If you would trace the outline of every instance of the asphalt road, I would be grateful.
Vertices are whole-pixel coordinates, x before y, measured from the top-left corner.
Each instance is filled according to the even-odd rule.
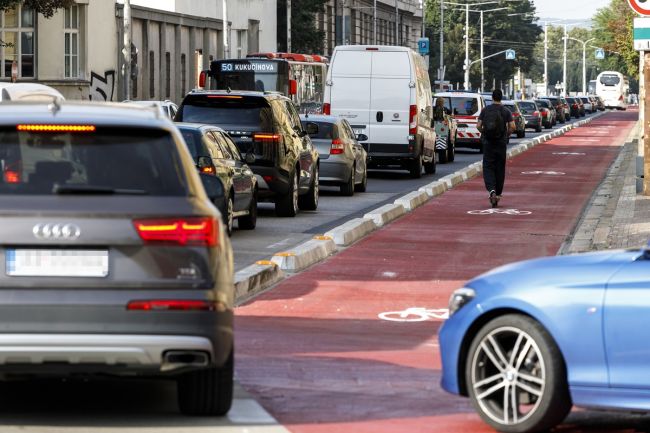
[[[288,249],[354,218],[361,217],[366,213],[400,197],[459,169],[482,159],[482,155],[474,150],[458,148],[454,163],[437,164],[436,175],[425,175],[420,179],[412,179],[406,170],[370,170],[367,193],[357,193],[352,197],[341,197],[337,187],[322,187],[318,210],[311,212],[301,211],[296,218],[280,218],[275,216],[273,204],[264,202],[259,205],[259,215],[257,227],[254,231],[233,231],[232,240],[235,256],[235,269],[239,270],[259,260],[267,260],[274,254]],[[540,134],[528,129],[524,139],[512,138],[509,145],[513,146],[527,140],[552,131],[546,128]],[[564,126],[558,123],[554,129]],[[572,119],[570,123],[578,120]]]

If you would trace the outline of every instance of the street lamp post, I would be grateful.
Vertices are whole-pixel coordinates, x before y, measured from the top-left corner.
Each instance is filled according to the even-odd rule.
[[[469,90],[470,85],[469,80],[470,80],[469,67],[470,62],[469,59],[469,37],[468,33],[469,29],[469,11],[470,13],[469,5],[476,6],[487,4],[494,4],[499,2],[497,1],[485,1],[487,2],[475,3],[462,3],[446,2],[449,4],[457,6],[463,6],[465,9],[465,52],[465,69],[464,86],[465,90]]]
[[[546,94],[548,91],[548,24],[554,24],[560,21],[545,21],[544,24],[544,93]]]
[[[567,85],[567,43],[568,39],[567,26],[577,24],[580,22],[574,23],[564,23],[564,35],[563,40],[564,40],[563,63],[563,91],[562,95],[565,96],[567,95],[567,89],[566,91]]]
[[[585,41],[583,41],[579,39],[571,37],[567,37],[567,39],[570,39],[579,42],[583,45],[583,79],[582,94],[586,96],[586,47],[588,43],[596,39],[592,38]]]

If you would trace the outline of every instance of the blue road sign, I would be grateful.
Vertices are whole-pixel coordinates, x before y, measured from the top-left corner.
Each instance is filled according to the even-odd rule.
[[[511,50],[506,50],[506,60],[515,60],[516,56],[515,50],[513,50],[509,49]]]
[[[418,50],[419,54],[423,55],[428,55],[430,51],[430,46],[429,39],[427,38],[419,38],[417,43],[418,45]]]
[[[600,48],[597,48],[595,51],[595,58],[599,60],[601,60],[605,58],[605,53],[604,49]]]

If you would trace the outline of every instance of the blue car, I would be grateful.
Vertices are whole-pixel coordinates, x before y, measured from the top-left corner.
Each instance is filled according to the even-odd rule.
[[[449,317],[440,330],[439,338],[443,369],[442,386],[448,392],[469,397],[482,419],[498,431],[518,433],[544,431],[563,421],[573,405],[592,408],[650,412],[650,249],[610,251],[536,259],[503,266],[473,279],[452,294],[449,307]]]

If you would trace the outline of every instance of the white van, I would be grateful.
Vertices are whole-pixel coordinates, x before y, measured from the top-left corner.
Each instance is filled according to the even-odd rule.
[[[415,179],[421,177],[423,165],[426,173],[435,173],[435,133],[432,127],[432,94],[427,70],[422,57],[407,47],[354,45],[350,46],[337,46],[333,53],[327,77],[323,110],[327,114],[346,118],[369,154],[369,167],[385,167],[397,165],[408,170]]]

